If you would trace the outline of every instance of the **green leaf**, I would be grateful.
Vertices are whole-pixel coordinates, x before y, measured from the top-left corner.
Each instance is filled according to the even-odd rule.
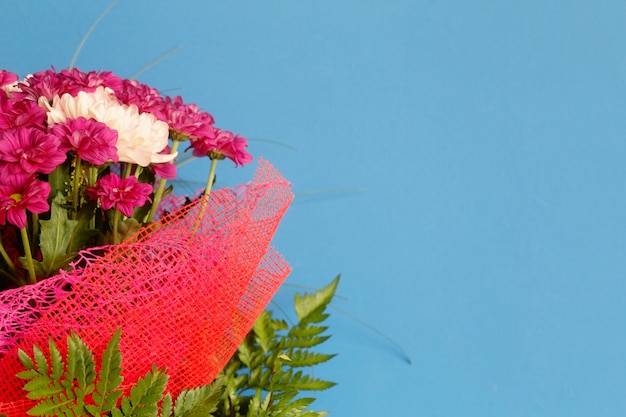
[[[182,391],[177,398],[174,408],[174,417],[204,417],[216,410],[224,390],[223,378],[218,378],[211,384],[203,387],[192,389]]]
[[[308,351],[309,350],[296,350],[290,357],[290,361],[285,363],[286,366],[293,367],[306,367],[315,365],[323,363],[328,361],[337,355],[335,354],[326,354]]]
[[[68,414],[63,410],[67,409],[71,401],[67,398],[59,401],[54,401],[51,399],[39,402],[39,403],[27,411],[27,414],[33,416],[49,416],[64,415]]]
[[[161,405],[161,412],[160,417],[172,417],[172,399],[171,394],[167,393],[164,398]]]
[[[156,417],[158,413],[158,408],[157,404],[163,399],[165,388],[169,377],[165,374],[165,368],[158,369],[155,365],[146,375],[138,380],[136,385],[131,388],[130,397],[122,397],[121,408],[112,408],[112,416],[141,417]]]
[[[88,386],[94,382],[96,376],[95,371],[95,363],[93,354],[89,348],[80,338],[75,332],[67,338],[68,350],[67,368],[68,372],[68,379],[77,381],[78,387],[82,389],[83,392],[88,391]]]
[[[339,280],[339,275],[327,286],[320,290],[319,290],[312,294],[308,293],[303,295],[297,294],[294,301],[296,313],[301,324],[312,322],[315,323],[323,321],[326,317],[321,314],[331,301],[335,293]]]
[[[18,349],[18,357],[21,362],[26,368],[30,370],[34,370],[35,366],[33,362],[28,355],[28,354],[21,349]]]
[[[65,199],[62,194],[58,193],[51,204],[51,216],[49,220],[41,220],[40,246],[42,257],[42,261],[36,263],[37,273],[41,273],[44,276],[50,276],[56,273],[67,265],[74,258],[76,254],[67,252],[72,236],[79,221],[69,219],[67,211],[63,206]]]
[[[68,257],[75,258],[76,254],[87,246],[89,241],[94,240],[102,233],[98,230],[89,228],[90,224],[90,221],[95,214],[97,202],[95,201],[89,201],[81,207],[77,214],[76,219],[77,222],[69,238],[69,242],[66,250]]]
[[[121,373],[122,370],[121,365],[122,360],[119,348],[121,336],[121,328],[116,331],[107,345],[102,358],[102,364],[99,376],[99,380],[96,385],[96,389],[93,394],[93,398],[95,405],[87,405],[86,408],[92,415],[99,415],[104,412],[109,412],[116,404],[119,398],[124,393],[119,388],[123,380]]]
[[[52,368],[51,378],[54,380],[59,381],[63,375],[65,369],[62,356],[59,350],[53,340],[54,339],[50,339],[49,342],[50,359]]]
[[[272,321],[270,316],[268,312],[264,311],[259,317],[256,321],[253,327],[254,334],[255,336],[255,340],[259,345],[264,353],[268,353],[272,347],[272,343],[275,333],[272,325]]]
[[[59,194],[63,196],[66,192],[67,185],[70,181],[69,168],[69,164],[64,163],[57,166],[53,172],[48,175],[48,182],[51,186],[51,190],[49,196],[49,200],[56,198]],[[53,201],[48,201],[51,203]]]
[[[47,375],[48,373],[48,363],[45,356],[41,350],[38,346],[34,346],[33,349],[33,355],[35,360],[36,366],[36,368],[40,374],[44,374]]]

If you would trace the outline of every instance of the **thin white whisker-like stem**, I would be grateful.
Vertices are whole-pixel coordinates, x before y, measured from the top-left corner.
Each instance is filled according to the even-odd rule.
[[[354,321],[363,326],[380,337],[384,339],[395,347],[398,352],[403,360],[409,364],[412,364],[412,360],[403,348],[392,338],[376,328],[365,321],[352,314],[347,311],[330,304],[329,306]]]
[[[79,55],[84,45],[101,20],[106,16],[119,0],[113,0],[101,15],[96,19],[82,39],[74,54],[74,55],[68,67],[71,70],[74,66]]]
[[[287,144],[283,142],[269,139],[257,138],[249,138],[248,141],[261,142],[272,144],[283,147],[295,152],[298,152],[298,148],[295,147]]]
[[[127,78],[131,79],[134,79],[139,75],[151,68],[158,63],[181,49],[181,46],[179,45],[167,51],[146,65],[140,69],[130,76]]]

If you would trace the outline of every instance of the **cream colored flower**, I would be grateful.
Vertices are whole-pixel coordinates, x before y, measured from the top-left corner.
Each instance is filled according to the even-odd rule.
[[[74,119],[78,117],[92,118],[107,125],[118,132],[117,148],[119,161],[133,163],[146,167],[152,163],[171,162],[178,154],[159,154],[168,144],[169,128],[167,124],[149,113],[140,113],[135,105],[122,105],[115,98],[112,90],[104,87],[99,87],[93,92],[80,92],[74,97],[69,94],[65,94],[60,97],[55,96],[50,105],[45,98],[38,103],[48,111],[48,124],[63,123],[68,118]]]

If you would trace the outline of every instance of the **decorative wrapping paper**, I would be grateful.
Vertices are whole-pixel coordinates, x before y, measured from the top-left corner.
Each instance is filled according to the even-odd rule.
[[[266,161],[260,160],[254,179],[246,185],[211,192],[208,199],[199,199],[143,229],[137,236],[118,245],[84,251],[70,270],[34,285],[0,293],[0,414],[23,416],[35,403],[25,398],[24,382],[14,376],[23,369],[17,355],[18,347],[30,353],[34,344],[48,352],[48,339],[52,337],[65,355],[65,338],[75,331],[94,352],[97,365],[112,334],[121,326],[124,387],[128,389],[154,365],[165,366],[170,377],[167,389],[174,397],[182,390],[210,383],[225,365],[290,271],[290,267],[270,245],[271,238],[293,197],[289,183]]]

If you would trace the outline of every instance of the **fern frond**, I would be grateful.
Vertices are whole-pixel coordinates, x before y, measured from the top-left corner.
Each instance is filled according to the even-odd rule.
[[[273,325],[270,314],[265,310],[259,317],[255,323],[253,327],[254,334],[255,340],[261,348],[264,353],[268,353],[272,347],[272,342],[275,335],[275,331]]]
[[[310,337],[298,337],[288,338],[284,339],[280,346],[286,349],[299,348],[308,348],[316,346],[328,340],[331,336],[312,336]]]
[[[217,378],[212,384],[198,388],[182,391],[177,398],[174,408],[174,417],[205,417],[217,409],[218,404],[224,391],[223,378]]]
[[[158,369],[155,365],[145,376],[137,381],[136,385],[131,388],[130,397],[126,397],[122,398],[121,407],[111,409],[112,417],[156,417],[158,413],[158,408],[157,404],[163,399],[165,388],[169,377],[165,374],[165,368]]]
[[[290,361],[285,363],[285,366],[294,367],[292,368],[301,367],[305,367],[312,366],[323,363],[328,361],[336,356],[336,354],[326,354],[308,351],[309,350],[295,350],[290,356]]]
[[[330,284],[314,293],[308,293],[301,295],[296,293],[295,302],[295,310],[300,323],[318,323],[326,319],[327,315],[321,314],[330,303],[335,293],[339,281],[339,277],[336,277]]]
[[[94,382],[96,377],[95,368],[95,363],[93,354],[89,348],[80,338],[75,332],[67,338],[68,352],[67,365],[68,379],[75,380],[81,390],[87,391],[89,386]]]
[[[328,326],[311,325],[306,326],[297,326],[290,329],[288,334],[292,337],[299,337],[304,338],[308,337],[315,336],[322,333],[327,330],[328,330]]]
[[[86,405],[86,408],[92,415],[97,416],[105,412],[110,412],[117,402],[123,392],[119,388],[123,380],[121,373],[122,370],[121,365],[122,360],[119,347],[121,336],[121,328],[115,332],[103,353],[102,360],[101,369],[99,373],[99,380],[95,386],[95,390],[92,396],[94,404]]]

